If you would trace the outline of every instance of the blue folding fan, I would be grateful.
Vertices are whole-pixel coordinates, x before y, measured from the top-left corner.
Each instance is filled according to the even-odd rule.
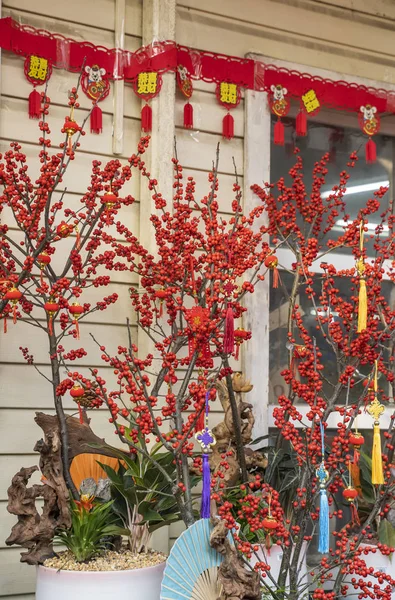
[[[196,433],[196,438],[202,449],[203,455],[203,485],[201,511],[201,518],[181,534],[171,550],[165,569],[162,583],[160,600],[216,600],[220,597],[221,585],[218,581],[218,568],[223,560],[222,556],[210,546],[210,536],[213,528],[210,521],[210,476],[209,455],[211,447],[216,441],[208,425],[209,399],[209,390],[205,400],[205,425],[202,431]]]
[[[210,537],[212,526],[209,519],[204,518],[197,521],[185,531],[181,535],[175,543],[171,551],[165,568],[161,591],[160,600],[215,600],[220,597],[221,587],[217,577],[218,568],[224,558],[210,546]]]

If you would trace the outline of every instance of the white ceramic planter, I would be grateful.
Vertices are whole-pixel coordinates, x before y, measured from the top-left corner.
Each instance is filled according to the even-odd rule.
[[[84,598],[98,600],[109,600],[113,598],[127,598],[127,600],[159,600],[162,578],[166,562],[160,564],[150,567],[132,570],[116,571],[80,572],[54,569],[40,566],[37,569],[36,600],[69,600],[75,598]]]
[[[368,568],[373,567],[375,571],[380,571],[389,575],[395,580],[395,563],[394,559],[390,560],[388,556],[382,554],[377,547],[375,553],[370,552],[367,554],[362,553],[360,558],[364,560]],[[361,579],[361,575],[351,574],[346,576],[344,581],[348,586],[348,591],[347,600],[355,600],[357,591],[354,588],[351,582],[352,578]],[[380,585],[376,577],[367,576],[363,578],[366,582],[371,581],[373,585],[377,584],[383,589],[387,586],[387,581]],[[372,547],[367,544],[361,544],[359,548],[367,548]],[[391,596],[392,600],[395,600],[395,592],[393,588]],[[359,587],[357,592],[360,593]]]

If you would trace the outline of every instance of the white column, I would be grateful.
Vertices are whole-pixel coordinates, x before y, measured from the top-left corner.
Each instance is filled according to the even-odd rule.
[[[113,154],[117,155],[123,153],[123,143],[124,129],[123,125],[124,111],[124,79],[114,80],[113,89],[113,107],[114,111],[113,118],[113,141],[112,139]],[[119,58],[124,47],[125,13],[125,0],[116,0],[115,5],[115,48],[117,51],[117,58]]]
[[[248,395],[247,401],[253,405],[255,420],[253,435],[254,439],[268,433],[269,411],[269,300],[270,281],[268,277],[264,282],[258,282],[254,294],[247,294],[245,304],[248,310],[244,319],[243,325],[245,329],[252,332],[252,339],[243,344],[243,360],[242,365],[243,371],[254,387]],[[265,93],[246,90],[245,95],[244,166],[244,212],[246,216],[260,201],[253,193],[250,188],[253,184],[263,185],[264,182],[270,181],[270,113]]]
[[[164,73],[161,91],[158,96],[149,102],[152,108],[152,128],[150,146],[143,158],[152,177],[158,180],[158,190],[168,202],[171,208],[173,193],[173,167],[175,124],[174,118],[175,104],[175,73]],[[176,5],[175,0],[143,0],[143,45],[147,45],[156,41],[175,40],[175,25]],[[150,215],[156,210],[152,198],[153,191],[148,190],[146,179],[142,179],[140,189],[140,241],[151,254],[156,255],[156,247],[153,227],[150,221]],[[168,553],[169,549],[169,527],[164,527],[153,533],[152,548]],[[149,353],[156,354],[151,340],[139,330],[138,346],[140,355],[145,356]]]

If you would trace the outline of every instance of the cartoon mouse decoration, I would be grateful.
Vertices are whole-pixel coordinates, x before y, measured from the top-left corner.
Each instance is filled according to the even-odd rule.
[[[107,76],[106,70],[95,64],[94,65],[85,67],[85,71],[82,78],[81,85],[84,92],[93,102],[93,106],[90,117],[90,125],[91,133],[98,134],[102,132],[102,112],[98,104],[108,96],[110,89],[110,84]]]
[[[281,118],[286,116],[289,112],[290,108],[290,100],[286,97],[289,90],[280,84],[275,85],[271,85],[269,97],[269,105],[272,113],[278,117],[278,119],[274,127],[274,143],[277,145],[284,145],[284,126],[281,120]]]
[[[374,163],[376,160],[376,145],[372,138],[376,134],[379,132],[380,126],[380,119],[377,113],[377,107],[367,104],[360,107],[359,118],[360,126],[362,130],[369,138],[366,144],[365,149],[366,163]]]

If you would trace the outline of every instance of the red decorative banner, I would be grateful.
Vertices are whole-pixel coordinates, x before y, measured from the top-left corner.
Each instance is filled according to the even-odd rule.
[[[100,65],[100,69],[104,69],[106,78],[110,80],[123,79],[134,84],[141,73],[154,73],[176,72],[179,66],[183,67],[191,78],[215,83],[230,82],[241,88],[271,93],[272,87],[280,85],[287,90],[287,97],[296,98],[304,104],[303,112],[310,116],[324,105],[336,109],[359,113],[361,106],[375,106],[378,114],[386,112],[395,112],[395,93],[343,81],[336,81],[278,67],[258,61],[201,51],[178,45],[174,41],[156,42],[133,53],[94,45],[88,42],[79,42],[55,33],[16,23],[11,17],[0,19],[0,47],[25,57],[34,55],[47,60],[52,67],[65,69],[74,72],[80,72],[84,65]]]

